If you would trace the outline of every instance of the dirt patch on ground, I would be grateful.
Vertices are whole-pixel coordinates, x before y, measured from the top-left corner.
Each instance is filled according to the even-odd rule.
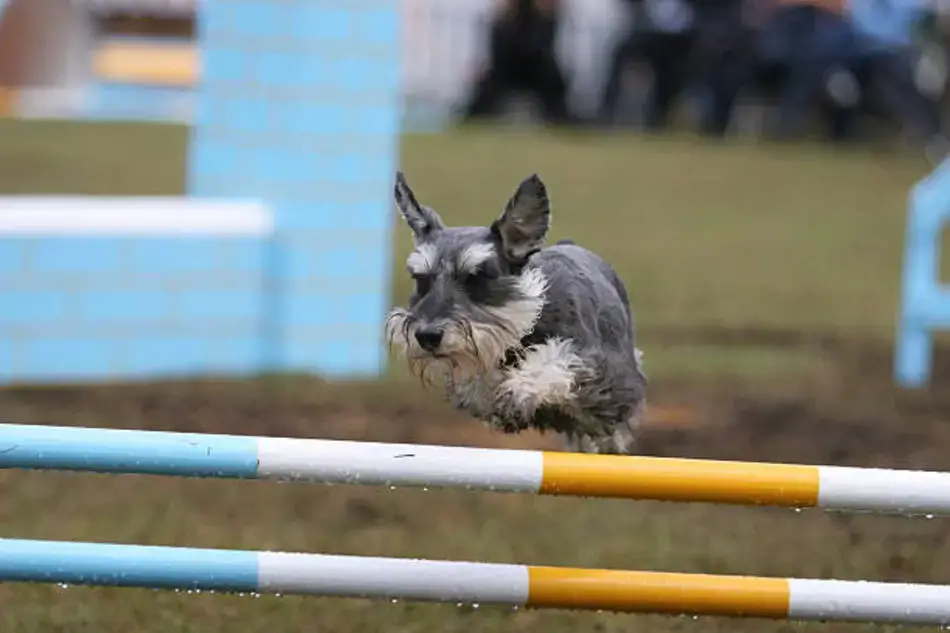
[[[751,387],[743,384],[702,385],[691,390],[688,384],[675,386],[702,402],[698,423],[686,428],[654,428],[645,432],[641,449],[647,454],[706,458],[905,468],[950,469],[950,456],[945,449],[950,439],[950,349],[936,350],[932,386],[916,391],[899,389],[892,378],[893,352],[889,347],[824,337],[799,342],[818,348],[826,361],[827,370],[813,376],[772,385]]]

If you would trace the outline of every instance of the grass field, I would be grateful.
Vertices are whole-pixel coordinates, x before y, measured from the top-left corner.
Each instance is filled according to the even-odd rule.
[[[554,237],[570,237],[607,255],[627,283],[635,305],[654,403],[689,406],[697,427],[647,429],[642,446],[648,454],[950,469],[947,455],[950,361],[939,353],[933,390],[903,394],[891,385],[890,364],[907,190],[926,170],[921,162],[905,156],[663,138],[534,135],[472,130],[444,136],[409,137],[404,144],[402,165],[418,194],[450,223],[490,222],[522,176],[538,170],[549,185],[554,207]],[[323,552],[620,568],[950,582],[948,522],[694,505],[540,498],[445,491],[395,490],[0,471],[0,536]],[[874,627],[554,612],[264,596],[182,595],[164,592],[0,585],[0,630],[4,633],[120,633],[317,631],[324,633],[651,631],[656,632],[862,631]],[[81,388],[0,390],[0,415],[18,422],[500,446],[557,447],[555,438],[494,436],[406,381],[397,371],[391,379],[371,384],[328,385],[312,378]],[[0,122],[0,192],[176,193],[182,188],[185,131],[172,127]],[[399,225],[396,257],[401,261],[410,248],[407,231]],[[405,278],[396,276],[393,295],[401,302],[409,291]]]

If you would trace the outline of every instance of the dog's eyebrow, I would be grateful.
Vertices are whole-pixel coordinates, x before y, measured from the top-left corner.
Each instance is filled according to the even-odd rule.
[[[407,258],[407,266],[411,274],[416,275],[425,275],[430,273],[434,270],[438,257],[438,251],[435,246],[428,244],[421,244]]]
[[[458,271],[462,273],[474,273],[481,264],[495,256],[496,252],[493,244],[479,243],[468,245],[459,255],[457,262]]]

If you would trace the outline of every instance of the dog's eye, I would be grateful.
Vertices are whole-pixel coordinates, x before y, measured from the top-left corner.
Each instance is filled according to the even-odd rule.
[[[499,272],[496,267],[485,263],[480,266],[470,273],[465,276],[468,279],[477,282],[483,282],[497,279]]]
[[[412,275],[416,285],[416,293],[421,296],[427,294],[431,288],[431,277],[427,275]]]
[[[462,282],[467,292],[471,295],[476,295],[484,290],[488,282],[495,277],[491,271],[480,269],[472,273],[467,274],[463,277]]]

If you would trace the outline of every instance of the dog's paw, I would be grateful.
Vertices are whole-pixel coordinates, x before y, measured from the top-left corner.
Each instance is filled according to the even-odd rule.
[[[530,419],[527,415],[523,403],[519,401],[511,391],[501,390],[495,396],[493,407],[493,422],[496,427],[506,433],[516,433],[526,429],[530,426]]]
[[[527,425],[523,424],[519,421],[494,417],[490,423],[491,427],[506,434],[517,434],[528,428]]]
[[[577,434],[568,434],[565,439],[565,450],[569,452],[596,454],[629,455],[635,454],[635,440],[632,434],[625,429],[615,431],[609,435]]]

